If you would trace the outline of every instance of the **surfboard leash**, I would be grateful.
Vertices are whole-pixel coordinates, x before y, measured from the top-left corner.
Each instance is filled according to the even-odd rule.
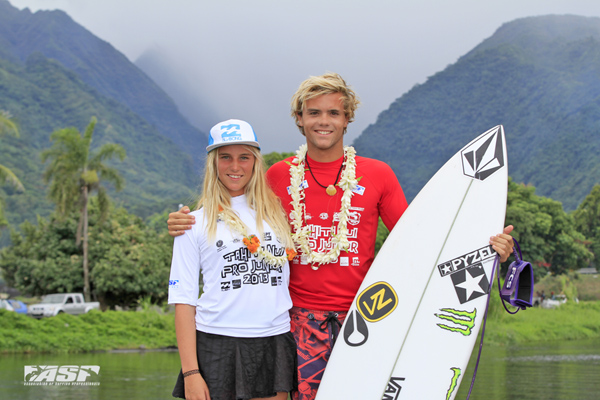
[[[534,282],[533,269],[530,263],[522,260],[522,256],[520,247],[517,241],[513,238],[515,245],[513,249],[513,254],[516,260],[510,264],[503,287],[500,283],[499,262],[500,256],[496,255],[491,273],[490,282],[493,282],[495,272],[498,270],[496,275],[498,284],[498,291],[504,307],[509,314],[515,314],[520,310],[532,307],[532,299],[534,288]],[[469,400],[474,385],[482,351],[485,331],[491,295],[491,287],[490,294],[487,299],[482,328],[478,355],[469,391],[466,399]],[[506,302],[516,307],[516,311],[510,311],[506,305]],[[520,273],[525,272],[522,280]]]

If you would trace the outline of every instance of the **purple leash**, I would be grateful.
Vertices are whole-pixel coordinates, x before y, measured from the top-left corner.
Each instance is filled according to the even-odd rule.
[[[485,312],[484,315],[484,319],[480,341],[479,350],[470,388],[467,396],[467,400],[469,400],[475,381],[483,346],[483,342],[485,331],[485,327],[486,325],[489,306],[491,295],[491,286],[490,289],[490,294],[487,299]],[[492,269],[490,283],[491,281],[493,285],[494,274],[496,269],[498,265],[499,255],[495,257],[493,268]]]
[[[530,263],[522,260],[522,256],[520,247],[517,241],[513,239],[515,246],[512,250],[516,260],[510,264],[505,281],[504,286],[500,285],[499,270],[497,274],[498,289],[501,300],[506,311],[511,314],[515,314],[521,309],[525,309],[532,306],[532,301],[534,278],[533,269]],[[475,381],[482,351],[490,299],[492,294],[490,286],[490,294],[487,299],[478,355],[470,388],[466,399],[469,400]],[[490,282],[493,285],[494,274],[499,267],[499,255],[496,255],[492,269]],[[507,302],[516,307],[516,311],[510,311],[505,304]],[[523,278],[521,280],[521,275],[524,271]]]

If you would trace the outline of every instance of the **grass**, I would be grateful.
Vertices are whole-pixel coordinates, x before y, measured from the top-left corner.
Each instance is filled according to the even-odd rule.
[[[588,302],[581,301],[577,303],[573,301],[568,302],[555,309],[545,309],[537,307],[519,311],[516,315],[511,315],[505,312],[499,300],[494,300],[486,328],[485,344],[505,345],[530,342],[562,340],[574,340],[600,338],[600,301]]]
[[[140,312],[110,311],[102,312],[94,310],[86,314],[78,316],[63,314],[54,317],[37,320],[25,315],[0,309],[0,353],[45,352],[82,352],[141,348],[152,349],[176,346],[176,340],[174,326],[174,314],[163,314],[150,310]]]

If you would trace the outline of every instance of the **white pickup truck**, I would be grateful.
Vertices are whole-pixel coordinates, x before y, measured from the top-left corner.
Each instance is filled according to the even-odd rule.
[[[84,302],[83,295],[80,293],[58,293],[44,296],[41,303],[32,305],[28,307],[27,314],[32,317],[37,318],[56,316],[60,313],[66,313],[75,315],[79,314],[83,314],[93,309],[99,309],[99,302]]]

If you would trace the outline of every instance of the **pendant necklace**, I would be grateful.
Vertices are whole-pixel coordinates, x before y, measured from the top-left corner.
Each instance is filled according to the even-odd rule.
[[[335,187],[340,176],[340,174],[343,168],[344,164],[343,161],[338,172],[335,180],[333,184],[328,185],[327,187],[318,182],[311,169],[308,161],[308,157],[306,157],[305,162],[308,169],[315,182],[320,186],[325,189],[326,189],[326,193],[330,196],[334,196],[337,192],[337,190]]]

